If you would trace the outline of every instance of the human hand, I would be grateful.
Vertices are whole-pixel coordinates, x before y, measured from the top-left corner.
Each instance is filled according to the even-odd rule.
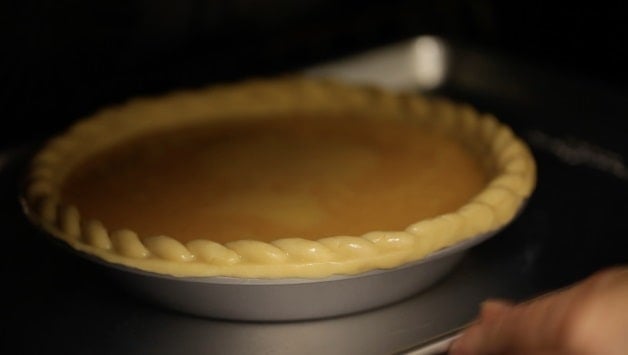
[[[530,301],[515,305],[507,302],[492,300],[484,303],[477,321],[466,330],[453,344],[450,350],[449,355],[526,355],[530,354],[547,355],[623,355],[628,354],[628,267],[618,267],[599,272],[568,288],[548,294]]]

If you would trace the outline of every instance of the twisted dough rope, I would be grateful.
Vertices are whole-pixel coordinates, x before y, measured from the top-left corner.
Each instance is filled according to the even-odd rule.
[[[65,133],[50,140],[32,161],[24,195],[25,209],[30,218],[48,232],[78,250],[111,262],[148,271],[178,276],[221,276],[275,278],[297,277],[316,278],[337,274],[353,274],[374,269],[395,267],[410,261],[419,260],[433,252],[478,235],[496,230],[510,222],[534,188],[536,176],[534,160],[527,146],[507,127],[490,115],[479,113],[469,106],[413,94],[395,94],[371,87],[356,87],[328,80],[295,78],[284,78],[271,80],[252,80],[242,83],[211,87],[203,90],[172,93],[162,97],[135,99],[125,104],[105,109],[76,123]],[[148,130],[222,119],[251,119],[296,111],[322,114],[348,112],[392,119],[411,119],[439,130],[459,140],[478,158],[492,178],[485,188],[468,203],[455,211],[413,224],[403,231],[374,231],[361,236],[336,236],[313,240],[294,238],[279,239],[269,243],[251,240],[240,240],[222,244],[203,239],[194,240],[184,244],[168,236],[153,236],[141,238],[131,230],[109,231],[100,221],[82,219],[78,208],[64,204],[59,195],[61,184],[75,166],[92,154]]]

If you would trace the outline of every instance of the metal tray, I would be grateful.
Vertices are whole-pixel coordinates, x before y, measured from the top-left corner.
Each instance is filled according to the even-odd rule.
[[[17,200],[17,180],[26,157],[25,150],[15,149],[0,153],[0,208],[7,251],[0,260],[4,287],[3,318],[7,326],[0,342],[0,353],[10,353],[9,349],[20,349],[22,353],[62,352],[68,354],[171,354],[176,353],[199,354],[214,353],[237,354],[389,354],[403,351],[434,337],[468,323],[475,316],[478,304],[488,297],[523,299],[577,280],[604,266],[628,262],[624,235],[628,235],[628,226],[623,222],[628,211],[628,181],[625,162],[628,153],[623,130],[617,129],[628,113],[624,93],[584,78],[572,77],[517,61],[479,48],[469,47],[432,37],[421,37],[410,41],[311,69],[311,75],[350,75],[351,80],[371,80],[398,90],[422,90],[470,103],[508,123],[531,144],[539,169],[538,185],[525,210],[512,224],[493,237],[465,251],[458,264],[427,289],[388,305],[347,315],[307,321],[277,322],[237,322],[198,317],[153,306],[140,297],[124,292],[108,269],[74,257],[42,241],[43,236],[25,220]],[[417,80],[416,55],[434,66],[440,74]],[[351,294],[355,301],[365,294]]]

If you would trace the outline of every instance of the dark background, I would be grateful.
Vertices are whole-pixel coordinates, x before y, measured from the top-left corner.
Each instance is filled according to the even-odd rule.
[[[136,354],[142,349],[154,353],[199,353],[189,349],[214,349],[215,344],[255,348],[273,354],[278,342],[307,342],[312,335],[312,344],[329,344],[335,337],[320,338],[298,326],[224,323],[175,314],[129,297],[112,284],[94,276],[94,266],[48,245],[25,219],[17,201],[16,181],[20,181],[31,145],[101,107],[137,96],[295,70],[324,61],[425,34],[435,34],[472,51],[458,50],[452,76],[440,92],[496,114],[529,141],[539,167],[538,186],[524,213],[501,234],[471,252],[453,280],[442,283],[455,293],[425,293],[429,297],[442,297],[445,308],[434,307],[438,315],[430,325],[443,320],[441,309],[457,309],[456,321],[467,322],[477,303],[487,295],[523,298],[569,284],[605,266],[627,262],[628,173],[618,174],[615,168],[628,157],[625,122],[628,115],[627,27],[623,5],[600,1],[565,6],[546,1],[448,0],[409,1],[255,0],[122,0],[0,1],[0,173],[0,215],[6,249],[0,261],[0,274],[5,285],[3,317],[5,327],[0,332],[0,353],[44,354]],[[387,344],[407,346],[418,343],[421,324],[412,318],[423,301],[420,294],[408,303],[370,314],[322,323],[321,327],[361,336],[342,345]],[[373,324],[384,325],[378,337],[365,342],[361,331]],[[380,314],[387,315],[387,323],[370,322]],[[15,145],[28,149],[4,150]]]
[[[412,1],[408,0],[375,1],[289,0],[179,0],[100,0],[90,1],[65,0],[61,1],[2,1],[0,11],[3,55],[0,61],[0,113],[5,123],[15,123],[15,129],[4,126],[0,134],[0,148],[26,140],[44,137],[104,105],[121,101],[128,97],[288,71],[329,59],[423,34],[435,34],[464,44],[492,50],[563,73],[586,77],[623,90],[628,82],[628,73],[625,69],[628,32],[622,5],[599,1],[567,6],[545,1],[445,0]]]

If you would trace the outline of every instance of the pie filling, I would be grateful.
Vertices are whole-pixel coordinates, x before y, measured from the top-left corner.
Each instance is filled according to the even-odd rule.
[[[465,105],[414,95],[394,94],[382,90],[322,80],[283,78],[251,81],[136,100],[95,113],[48,142],[32,160],[23,196],[25,211],[32,221],[76,250],[114,264],[172,276],[223,276],[265,278],[316,278],[396,267],[422,258],[461,241],[502,228],[511,221],[534,189],[536,178],[535,162],[527,146],[500,122]]]
[[[434,131],[419,129],[409,121],[340,117],[310,118],[280,117],[249,122],[227,121],[154,133],[124,142],[94,156],[73,170],[62,186],[62,199],[75,206],[85,218],[97,218],[110,229],[131,229],[141,237],[167,235],[184,243],[199,238],[221,243],[244,239],[269,242],[276,239],[298,237],[312,240],[339,235],[360,235],[377,230],[402,230],[414,222],[454,211],[465,204],[486,185],[486,177],[476,158],[463,149],[459,143]]]

